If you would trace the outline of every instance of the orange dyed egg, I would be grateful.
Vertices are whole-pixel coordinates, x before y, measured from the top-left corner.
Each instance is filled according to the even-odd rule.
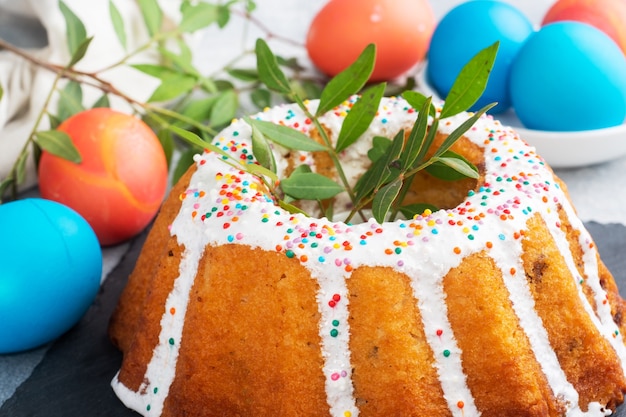
[[[370,81],[391,80],[403,74],[424,59],[435,25],[435,18],[429,2],[425,0],[330,0],[315,17],[311,24],[307,35],[306,46],[310,59],[319,70],[330,76],[334,76],[352,63],[369,43],[374,43],[377,48],[376,64]]]
[[[544,17],[541,25],[546,25],[553,22],[564,21],[577,21],[589,24],[599,29],[605,33],[614,40],[626,55],[626,1],[622,0],[558,0],[553,4]]]
[[[61,124],[58,129],[68,134],[81,155],[82,162],[77,164],[45,152],[42,155],[39,166],[39,186],[42,197],[62,203],[73,209],[83,216],[94,230],[101,245],[112,245],[133,237],[144,229],[156,214],[165,195],[167,184],[167,163],[161,144],[152,130],[138,118],[106,108],[94,108],[74,115]]]

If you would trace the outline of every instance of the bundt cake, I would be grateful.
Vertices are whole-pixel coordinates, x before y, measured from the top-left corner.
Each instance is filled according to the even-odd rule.
[[[205,151],[173,189],[153,226],[111,322],[110,336],[123,353],[123,364],[111,385],[125,405],[146,416],[479,416],[604,416],[621,403],[625,389],[626,351],[622,337],[624,305],[612,276],[600,259],[592,239],[577,216],[564,186],[542,159],[512,129],[485,115],[451,148],[478,167],[479,178],[448,182],[421,171],[416,177],[407,201],[426,202],[441,207],[406,220],[378,222],[373,219],[353,224],[289,212],[279,206],[259,179],[217,152]],[[352,184],[370,161],[365,156],[375,136],[391,137],[414,124],[417,112],[402,98],[384,98],[368,131],[340,156]],[[241,161],[253,162],[250,124],[238,119],[216,137],[215,144]],[[315,137],[317,129],[297,105],[280,105],[254,116],[259,119],[289,126]],[[280,150],[275,146],[277,172],[287,172],[302,162],[318,170],[324,163],[321,154]],[[319,118],[332,137],[336,136],[354,97]],[[441,121],[434,147],[469,116],[466,112]],[[317,100],[305,103],[314,112]]]

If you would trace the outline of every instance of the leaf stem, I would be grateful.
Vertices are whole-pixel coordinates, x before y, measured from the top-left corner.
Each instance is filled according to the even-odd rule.
[[[182,122],[190,125],[199,130],[207,133],[212,136],[215,136],[218,132],[206,125],[193,119],[171,110],[161,107],[148,104],[144,104],[143,109],[151,113],[148,114],[161,114],[178,120]],[[155,120],[160,123],[164,127],[171,125],[169,123],[165,122],[160,118],[155,118]],[[168,125],[159,122],[159,119]]]
[[[353,191],[346,176],[338,156],[334,149],[332,142],[328,136],[326,130],[322,125],[318,118],[311,113],[300,97],[296,96],[295,98],[297,103],[305,113],[308,118],[312,120],[316,128],[320,134],[326,145],[329,150],[328,155],[332,160],[338,175],[345,189],[348,194],[353,205],[357,205],[356,196]]]
[[[17,198],[19,182],[18,179],[19,175],[18,171],[20,162],[24,159],[28,152],[28,148],[32,145],[36,133],[49,105],[58,84],[64,73],[63,69],[62,71],[58,72],[53,82],[52,87],[48,93],[40,111],[31,129],[25,142],[20,151],[19,156],[12,166],[8,176],[13,180],[11,187],[11,192],[12,198]],[[0,195],[0,200],[2,199],[2,195]]]

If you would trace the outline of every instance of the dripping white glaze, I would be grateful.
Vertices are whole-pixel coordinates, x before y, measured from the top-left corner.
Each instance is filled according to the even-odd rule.
[[[348,316],[349,308],[346,282],[352,270],[365,265],[391,267],[409,276],[446,400],[453,415],[466,417],[479,415],[462,369],[461,354],[448,319],[442,280],[449,270],[459,264],[465,256],[485,250],[487,243],[494,244],[489,254],[502,271],[521,271],[505,281],[515,312],[554,393],[568,404],[567,416],[606,415],[600,404],[591,404],[587,413],[581,412],[576,391],[566,379],[537,314],[521,266],[521,243],[515,234],[525,229],[529,215],[541,214],[557,241],[564,238],[557,225],[556,202],[562,203],[572,226],[581,232],[581,244],[585,250],[586,280],[595,293],[596,304],[607,296],[599,285],[595,250],[588,248],[589,237],[544,163],[514,132],[488,117],[482,117],[465,136],[485,150],[485,184],[476,192],[470,191],[465,201],[454,209],[425,214],[414,219],[378,225],[374,220],[354,225],[286,213],[260,192],[257,179],[226,164],[215,153],[205,153],[197,157],[198,170],[194,174],[171,232],[186,249],[173,292],[168,298],[166,311],[161,322],[161,333],[139,393],[131,391],[115,378],[112,384],[117,394],[126,405],[145,415],[159,415],[174,377],[188,296],[205,245],[243,244],[271,251],[278,250],[302,263],[319,283],[318,306],[321,315],[320,334],[328,403],[332,416],[358,415],[351,377]],[[402,128],[410,130],[416,114],[403,99],[387,98],[381,102],[378,114],[367,133],[341,156],[348,177],[354,182],[362,170],[366,153],[374,136],[392,136]],[[242,160],[251,158],[250,127],[242,121],[236,121],[216,138],[216,144]],[[282,105],[254,116],[309,132],[312,125],[297,105]],[[598,308],[600,319],[588,307],[588,312],[600,330],[612,343],[625,364],[624,347],[620,337],[613,337],[617,328],[604,308]],[[336,135],[353,98],[322,117],[322,123]],[[448,134],[467,118],[467,113],[445,120],[439,130]],[[312,101],[307,104],[313,113],[318,102]],[[168,315],[169,308],[176,308],[177,315]],[[332,319],[337,319],[341,326],[335,329]],[[578,274],[568,260],[575,278]],[[461,254],[453,253],[454,245]],[[587,302],[580,289],[581,300]],[[569,248],[559,247],[566,254]],[[547,192],[551,197],[544,201]]]

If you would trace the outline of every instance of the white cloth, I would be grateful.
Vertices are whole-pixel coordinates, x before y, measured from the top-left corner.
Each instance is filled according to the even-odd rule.
[[[52,87],[56,74],[44,68],[32,64],[8,51],[1,51],[0,56],[0,83],[5,93],[0,102],[0,179],[6,176],[17,158],[43,107],[47,96]],[[108,1],[65,0],[66,5],[79,17],[86,27],[87,36],[94,36],[85,57],[74,67],[78,70],[88,72],[100,71],[121,60],[126,54],[144,44],[149,38],[135,1],[116,0],[115,4],[123,17],[127,36],[127,51],[119,42],[110,20]],[[23,0],[18,2],[8,1],[2,3],[0,10],[6,23],[13,15],[35,28],[42,24],[47,36],[47,46],[35,49],[28,49],[29,53],[46,62],[59,65],[66,65],[71,57],[67,47],[65,21],[56,0]],[[121,91],[134,99],[145,101],[158,84],[157,80],[125,65],[97,74],[103,79],[111,82]],[[103,94],[97,89],[83,86],[83,104],[88,107]],[[177,20],[178,0],[169,0],[165,6],[166,18]],[[133,58],[131,62],[156,63],[158,56],[148,53],[143,53]],[[25,186],[33,185],[36,181],[31,157],[29,161],[28,177]],[[123,101],[115,97],[110,97],[111,107],[129,110]],[[45,116],[39,126],[39,131],[49,128],[48,120]],[[54,115],[56,99],[52,99],[49,111]]]

